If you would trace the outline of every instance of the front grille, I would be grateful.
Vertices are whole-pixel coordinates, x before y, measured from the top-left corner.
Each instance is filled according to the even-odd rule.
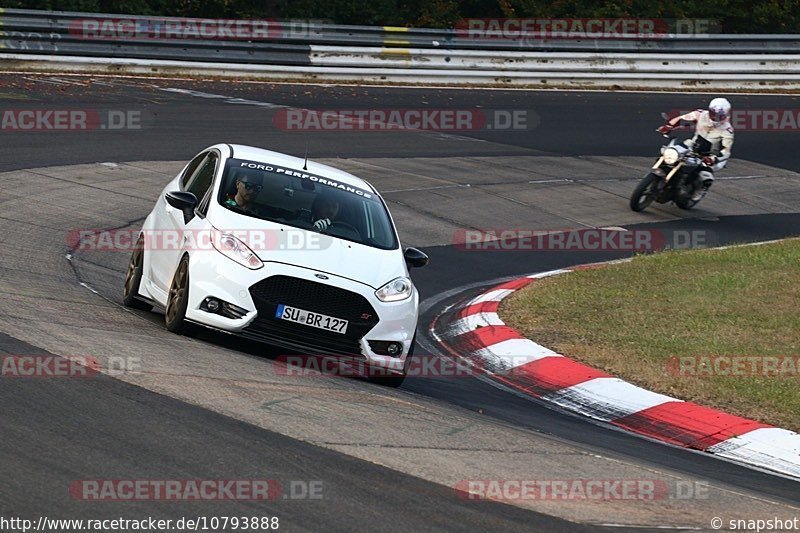
[[[347,336],[280,320],[266,320],[258,318],[240,333],[244,336],[262,342],[291,349],[307,355],[341,355],[361,357],[361,350],[358,340],[349,338]]]
[[[359,342],[379,321],[379,317],[368,301],[361,295],[338,287],[287,276],[272,276],[257,283],[249,288],[258,313],[257,319],[241,333],[245,335],[266,342],[314,354],[356,355],[361,353]],[[334,317],[348,320],[349,324],[346,335],[274,318],[278,304],[285,305]]]

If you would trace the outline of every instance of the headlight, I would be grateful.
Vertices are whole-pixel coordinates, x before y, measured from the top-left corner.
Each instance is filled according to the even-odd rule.
[[[674,165],[679,159],[679,152],[675,149],[670,147],[664,150],[663,155],[664,162],[669,165]]]
[[[240,240],[230,234],[217,231],[212,231],[212,244],[217,251],[241,265],[253,270],[261,268],[263,263],[253,251]]]
[[[405,300],[411,296],[413,288],[411,280],[404,277],[400,277],[391,281],[376,291],[377,298],[383,302],[393,302]]]

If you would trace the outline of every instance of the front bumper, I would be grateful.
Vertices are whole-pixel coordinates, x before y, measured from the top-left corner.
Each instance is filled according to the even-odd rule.
[[[379,367],[401,372],[415,334],[418,315],[418,294],[415,288],[413,295],[405,301],[386,303],[377,299],[374,289],[364,284],[330,274],[325,281],[315,278],[317,271],[292,265],[266,262],[260,270],[250,270],[213,251],[204,251],[190,256],[189,269],[190,287],[186,318],[192,322],[309,355],[328,355],[353,357]],[[348,320],[347,336],[275,318],[275,307],[279,303]],[[242,308],[247,311],[240,319],[230,318],[201,309],[202,304],[207,297],[214,297]],[[394,341],[403,344],[402,355],[395,357],[377,354],[370,349],[369,341]]]

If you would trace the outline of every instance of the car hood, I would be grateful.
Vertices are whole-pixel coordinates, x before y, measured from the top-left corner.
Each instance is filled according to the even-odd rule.
[[[254,251],[264,263],[272,262],[287,264],[308,269],[312,271],[341,277],[365,284],[376,290],[395,278],[408,275],[401,249],[385,250],[282,224],[249,217],[230,212],[218,213],[210,223],[215,229],[234,234]]]

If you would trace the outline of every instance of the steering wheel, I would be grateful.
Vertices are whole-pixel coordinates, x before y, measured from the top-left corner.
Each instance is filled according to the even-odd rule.
[[[329,229],[332,229],[337,227],[345,229],[351,231],[356,235],[360,237],[360,231],[352,225],[346,222],[340,221],[333,221]]]

